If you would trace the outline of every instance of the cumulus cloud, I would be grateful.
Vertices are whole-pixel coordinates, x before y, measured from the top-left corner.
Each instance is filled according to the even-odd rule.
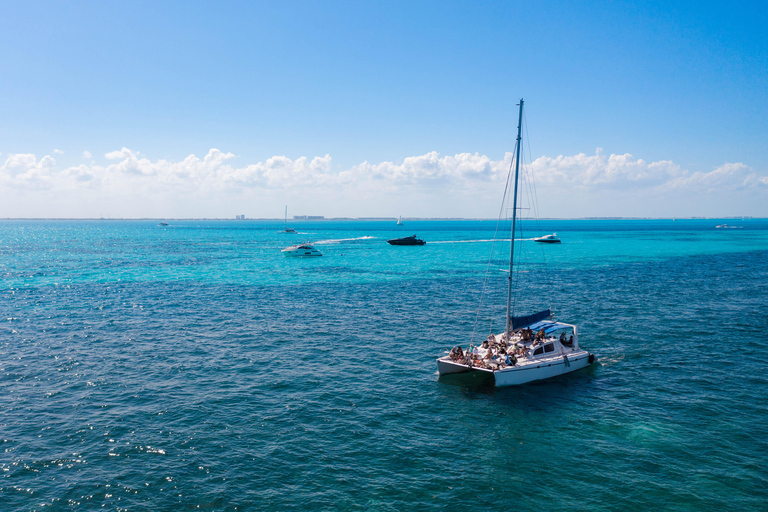
[[[711,193],[727,189],[741,190],[768,186],[768,175],[761,176],[743,163],[725,163],[709,173],[697,172],[683,176],[670,182],[668,186],[672,189],[693,189],[702,190]]]
[[[53,175],[55,168],[55,162],[54,158],[48,155],[38,160],[34,154],[10,154],[0,168],[0,186],[5,186],[18,189],[36,189],[47,188],[51,186],[53,179]]]
[[[606,156],[599,147],[594,155],[579,154],[571,156],[546,157],[542,156],[530,165],[538,183],[549,185],[562,184],[583,188],[608,188],[617,189],[659,186],[684,176],[685,172],[677,165],[670,161],[647,162],[628,153],[621,155],[613,154]]]
[[[109,165],[83,164],[58,170],[55,159],[48,155],[39,159],[33,154],[9,154],[0,168],[0,187],[31,191],[50,190],[75,199],[91,192],[93,198],[193,198],[224,202],[234,194],[249,194],[251,198],[280,197],[290,194],[312,197],[317,204],[345,201],[364,206],[375,200],[382,204],[408,198],[420,198],[424,204],[446,203],[460,198],[469,204],[480,204],[498,196],[513,159],[509,152],[497,160],[474,152],[442,156],[435,152],[405,158],[402,162],[361,163],[343,170],[333,170],[331,155],[292,159],[285,156],[274,156],[261,162],[236,165],[237,159],[234,154],[213,148],[201,158],[193,154],[179,161],[152,160],[139,152],[124,147],[104,155]],[[730,191],[760,191],[768,188],[768,175],[756,171],[743,163],[726,163],[710,171],[688,171],[671,161],[647,162],[628,153],[605,155],[599,148],[596,153],[539,157],[526,166],[525,175],[534,178],[538,190],[553,194],[579,190],[587,194],[613,194],[645,192],[647,196],[684,193],[691,194]],[[90,159],[92,154],[85,150],[82,157]]]
[[[92,155],[90,151],[86,150],[82,152],[82,157],[85,159],[91,159],[92,157]]]
[[[64,151],[59,149],[54,149],[53,152],[55,154],[60,154],[58,155],[64,154]]]

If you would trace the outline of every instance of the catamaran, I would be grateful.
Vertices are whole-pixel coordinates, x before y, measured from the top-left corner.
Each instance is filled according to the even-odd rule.
[[[506,311],[505,332],[491,335],[479,346],[470,345],[466,352],[459,346],[452,349],[449,354],[437,359],[439,375],[472,372],[481,372],[493,377],[496,386],[517,385],[558,376],[584,368],[595,362],[595,356],[579,346],[578,329],[576,325],[556,321],[550,309],[524,316],[512,316],[512,296],[515,238],[520,160],[521,154],[523,99],[519,104],[519,119],[515,158],[514,187]]]

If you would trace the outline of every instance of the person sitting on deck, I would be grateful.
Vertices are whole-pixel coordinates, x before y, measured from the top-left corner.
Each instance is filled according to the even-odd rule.
[[[536,338],[537,340],[541,340],[543,341],[546,337],[546,333],[544,328],[543,328],[537,333]]]
[[[523,328],[521,332],[521,338],[523,342],[531,341],[530,340],[530,336],[527,328]]]
[[[463,360],[464,358],[464,354],[461,346],[457,346],[459,347],[456,347],[455,355],[457,360]]]
[[[569,340],[568,342],[568,346],[573,346],[573,335],[571,335]]]
[[[563,331],[560,336],[559,341],[562,343],[560,344],[565,344],[566,342],[566,336],[565,331]]]

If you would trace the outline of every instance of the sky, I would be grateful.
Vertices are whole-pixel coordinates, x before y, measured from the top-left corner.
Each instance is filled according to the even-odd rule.
[[[768,7],[758,2],[450,2],[342,2],[0,1],[0,218],[56,217],[167,218],[281,218],[286,204],[290,215],[496,218],[514,149],[519,98],[525,98],[523,161],[527,178],[534,182],[542,217],[768,217]]]

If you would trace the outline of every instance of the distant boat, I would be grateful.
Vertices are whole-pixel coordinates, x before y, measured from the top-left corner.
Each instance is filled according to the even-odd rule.
[[[296,245],[286,248],[281,251],[285,256],[298,257],[308,257],[323,256],[320,252],[310,244],[303,244],[299,245]]]
[[[169,226],[169,224],[165,222],[161,222],[157,225],[162,226]]]
[[[279,232],[282,233],[290,234],[294,234],[296,233],[295,229],[287,227],[287,204],[285,208],[284,225],[284,230]]]
[[[561,243],[561,240],[557,237],[556,233],[552,233],[554,234],[545,235],[540,237],[534,238],[535,243],[536,242],[545,243]]]
[[[416,235],[412,235],[412,236],[394,239],[386,240],[390,245],[407,246],[425,245],[427,243],[423,240],[416,238]]]
[[[398,226],[402,226],[403,224],[402,219],[403,218],[399,217],[397,223]]]

